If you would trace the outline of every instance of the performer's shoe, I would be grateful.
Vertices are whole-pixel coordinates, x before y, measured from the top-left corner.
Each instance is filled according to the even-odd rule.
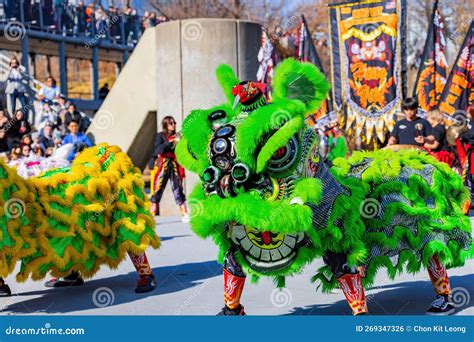
[[[217,315],[218,316],[245,316],[246,314],[244,310],[244,308],[240,303],[238,307],[234,309],[230,309],[229,307],[225,306],[224,307]]]
[[[6,297],[11,296],[11,291],[8,285],[3,282],[2,283],[0,286],[0,297]]]
[[[183,215],[182,218],[182,222],[185,223],[189,223],[190,221],[189,213],[188,215],[187,213]]]
[[[426,312],[427,315],[449,315],[453,313],[454,313],[455,309],[454,305],[450,302],[449,297],[448,295],[438,295],[436,299],[432,302],[430,307]]]
[[[72,272],[71,274],[66,277],[57,278],[53,278],[48,281],[44,284],[47,287],[65,287],[76,286],[80,286],[84,284],[84,281],[77,272]]]
[[[144,276],[140,276],[139,280],[137,282],[137,286],[135,290],[136,293],[144,293],[152,291],[157,288],[157,283],[155,278],[154,275],[146,275]]]

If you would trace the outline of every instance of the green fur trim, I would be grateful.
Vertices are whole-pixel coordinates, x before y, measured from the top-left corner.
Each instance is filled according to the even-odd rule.
[[[472,229],[469,218],[462,213],[462,204],[469,199],[469,193],[463,185],[461,178],[445,164],[437,161],[425,153],[414,151],[406,151],[394,152],[387,149],[375,152],[358,152],[348,159],[336,159],[331,170],[341,184],[348,186],[354,192],[356,183],[363,192],[363,198],[378,200],[384,195],[398,193],[410,201],[411,205],[407,205],[401,202],[392,202],[384,206],[383,217],[368,217],[363,220],[367,230],[361,239],[368,248],[375,245],[382,248],[395,249],[402,240],[409,244],[409,248],[401,251],[396,265],[385,255],[373,257],[367,267],[363,281],[366,286],[373,284],[377,270],[385,267],[391,279],[403,271],[415,273],[428,266],[429,258],[436,254],[447,267],[455,267],[462,266],[467,258],[472,258],[473,248],[463,250],[458,241],[452,238],[445,244],[435,239],[422,246],[426,236],[433,233],[448,234],[453,230],[458,230],[460,234],[470,235]],[[415,235],[409,228],[402,225],[395,226],[390,237],[386,235],[384,228],[391,224],[396,214],[404,214],[410,217],[419,217]],[[415,170],[421,170],[427,165],[433,165],[432,183],[428,184],[422,177],[416,174],[411,174],[405,183],[398,180],[402,167],[408,167]],[[327,267],[322,267],[312,279],[321,283],[323,291],[329,291],[338,286],[336,279],[331,274]],[[372,159],[372,163],[362,174],[362,180],[347,177],[351,166],[361,163],[364,158]],[[416,257],[415,251],[421,251],[422,259]],[[349,181],[356,182],[350,186]],[[428,206],[429,201],[434,206]],[[381,230],[377,231],[378,226]]]
[[[222,64],[217,67],[216,72],[216,77],[227,99],[228,103],[232,105],[234,101],[235,97],[232,93],[232,88],[240,83],[240,81],[233,71],[231,67],[225,64]]]
[[[304,103],[305,107],[305,114],[312,113],[318,109],[326,98],[330,86],[324,75],[317,67],[310,63],[301,63],[292,58],[287,58],[276,67],[272,85],[273,92],[272,94],[274,103],[285,99],[298,100]]]
[[[287,122],[298,117],[303,118],[304,111],[304,107],[302,103],[298,101],[281,101],[278,103],[272,103],[253,111],[251,116],[247,117],[244,121],[239,124],[239,128],[236,134],[236,144],[239,160],[249,166],[252,171],[256,170],[255,152],[257,148],[263,141],[266,134],[270,134],[280,129]],[[299,124],[301,129],[304,123],[301,119],[293,123]],[[296,130],[296,125],[292,127]]]
[[[284,124],[278,131],[271,136],[262,148],[260,152],[257,157],[257,163],[256,172],[260,173],[264,171],[269,160],[278,149],[288,143],[288,142],[300,129],[304,123],[304,120],[300,117],[295,117],[289,121]]]

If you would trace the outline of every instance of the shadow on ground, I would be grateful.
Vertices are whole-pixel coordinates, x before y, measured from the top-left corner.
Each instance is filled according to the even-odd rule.
[[[368,307],[371,315],[424,315],[431,302],[436,298],[430,281],[415,281],[413,282],[396,283],[379,287],[374,286],[369,289],[367,296]],[[451,285],[454,291],[454,302],[460,304],[456,312],[458,312],[474,306],[474,298],[470,299],[474,294],[474,275],[454,276],[450,277]],[[351,312],[345,299],[334,303],[321,305],[317,304],[310,305],[303,307],[296,307],[287,315],[351,315]],[[374,294],[370,294],[371,289],[380,291]],[[342,291],[339,295],[343,298]]]
[[[111,290],[114,298],[112,306],[128,303],[146,298],[153,300],[153,297],[180,291],[200,285],[207,279],[222,274],[222,268],[215,260],[196,263],[185,263],[180,265],[159,267],[152,270],[158,280],[158,288],[154,291],[143,294],[136,294],[134,290],[138,277],[136,272],[132,272],[107,278],[87,280],[83,286],[66,288],[48,289],[20,293],[12,297],[3,298],[1,303],[5,306],[2,312],[19,314],[26,313],[43,313],[58,314],[97,308],[93,300],[94,291],[100,288],[107,288]],[[39,297],[22,301],[21,297],[34,295]]]

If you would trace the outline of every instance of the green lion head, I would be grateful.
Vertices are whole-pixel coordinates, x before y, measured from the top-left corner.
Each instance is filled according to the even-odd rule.
[[[272,86],[272,102],[267,102],[263,94],[265,85],[251,81],[240,82],[229,66],[221,65],[217,70],[217,78],[229,102],[212,108],[192,111],[183,123],[182,138],[177,147],[178,161],[187,169],[198,174],[201,180],[189,197],[192,229],[201,237],[212,237],[220,249],[220,259],[230,249],[235,250],[238,260],[249,275],[283,276],[299,271],[304,264],[321,255],[321,239],[314,226],[312,205],[319,203],[322,192],[321,180],[315,176],[320,166],[317,135],[313,129],[305,127],[305,116],[315,112],[327,95],[329,85],[324,76],[314,65],[287,59],[276,68]]]

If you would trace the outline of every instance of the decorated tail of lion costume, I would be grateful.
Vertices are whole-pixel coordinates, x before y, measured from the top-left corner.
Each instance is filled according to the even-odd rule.
[[[103,264],[115,269],[129,252],[140,274],[152,274],[144,253],[148,247],[159,248],[160,242],[154,231],[155,225],[154,219],[149,212],[149,202],[143,190],[144,186],[139,169],[134,166],[128,156],[117,147],[102,144],[83,151],[69,167],[48,170],[35,177],[23,179],[0,158],[0,277],[5,277],[12,273],[17,262],[21,260],[21,268],[17,276],[17,281],[24,281],[29,277],[35,280],[42,279],[49,273],[56,277],[67,276],[72,272],[76,272],[85,277],[92,277]]]
[[[262,276],[274,277],[277,286],[285,286],[285,277],[297,273],[316,258],[322,257],[326,264],[312,279],[321,283],[324,291],[340,286],[354,314],[364,314],[368,311],[363,287],[372,284],[378,270],[385,267],[392,278],[401,271],[416,272],[423,268],[427,269],[438,297],[429,309],[431,314],[446,314],[455,310],[449,300],[450,288],[446,267],[460,267],[472,254],[470,220],[461,211],[470,197],[460,178],[446,165],[423,153],[414,151],[398,152],[382,150],[371,152],[358,152],[348,159],[335,159],[330,170],[320,159],[318,134],[304,123],[305,116],[316,111],[326,97],[329,86],[322,73],[313,65],[287,59],[276,68],[272,86],[272,103],[267,103],[264,96],[265,85],[257,82],[240,82],[229,66],[222,65],[217,70],[217,77],[229,102],[209,109],[191,111],[183,125],[183,137],[177,147],[177,159],[187,169],[198,174],[201,180],[189,197],[198,209],[191,213],[191,227],[200,237],[211,237],[219,247],[219,259],[224,265],[224,307],[220,314],[227,315],[245,314],[240,299],[247,275],[255,280]]]

